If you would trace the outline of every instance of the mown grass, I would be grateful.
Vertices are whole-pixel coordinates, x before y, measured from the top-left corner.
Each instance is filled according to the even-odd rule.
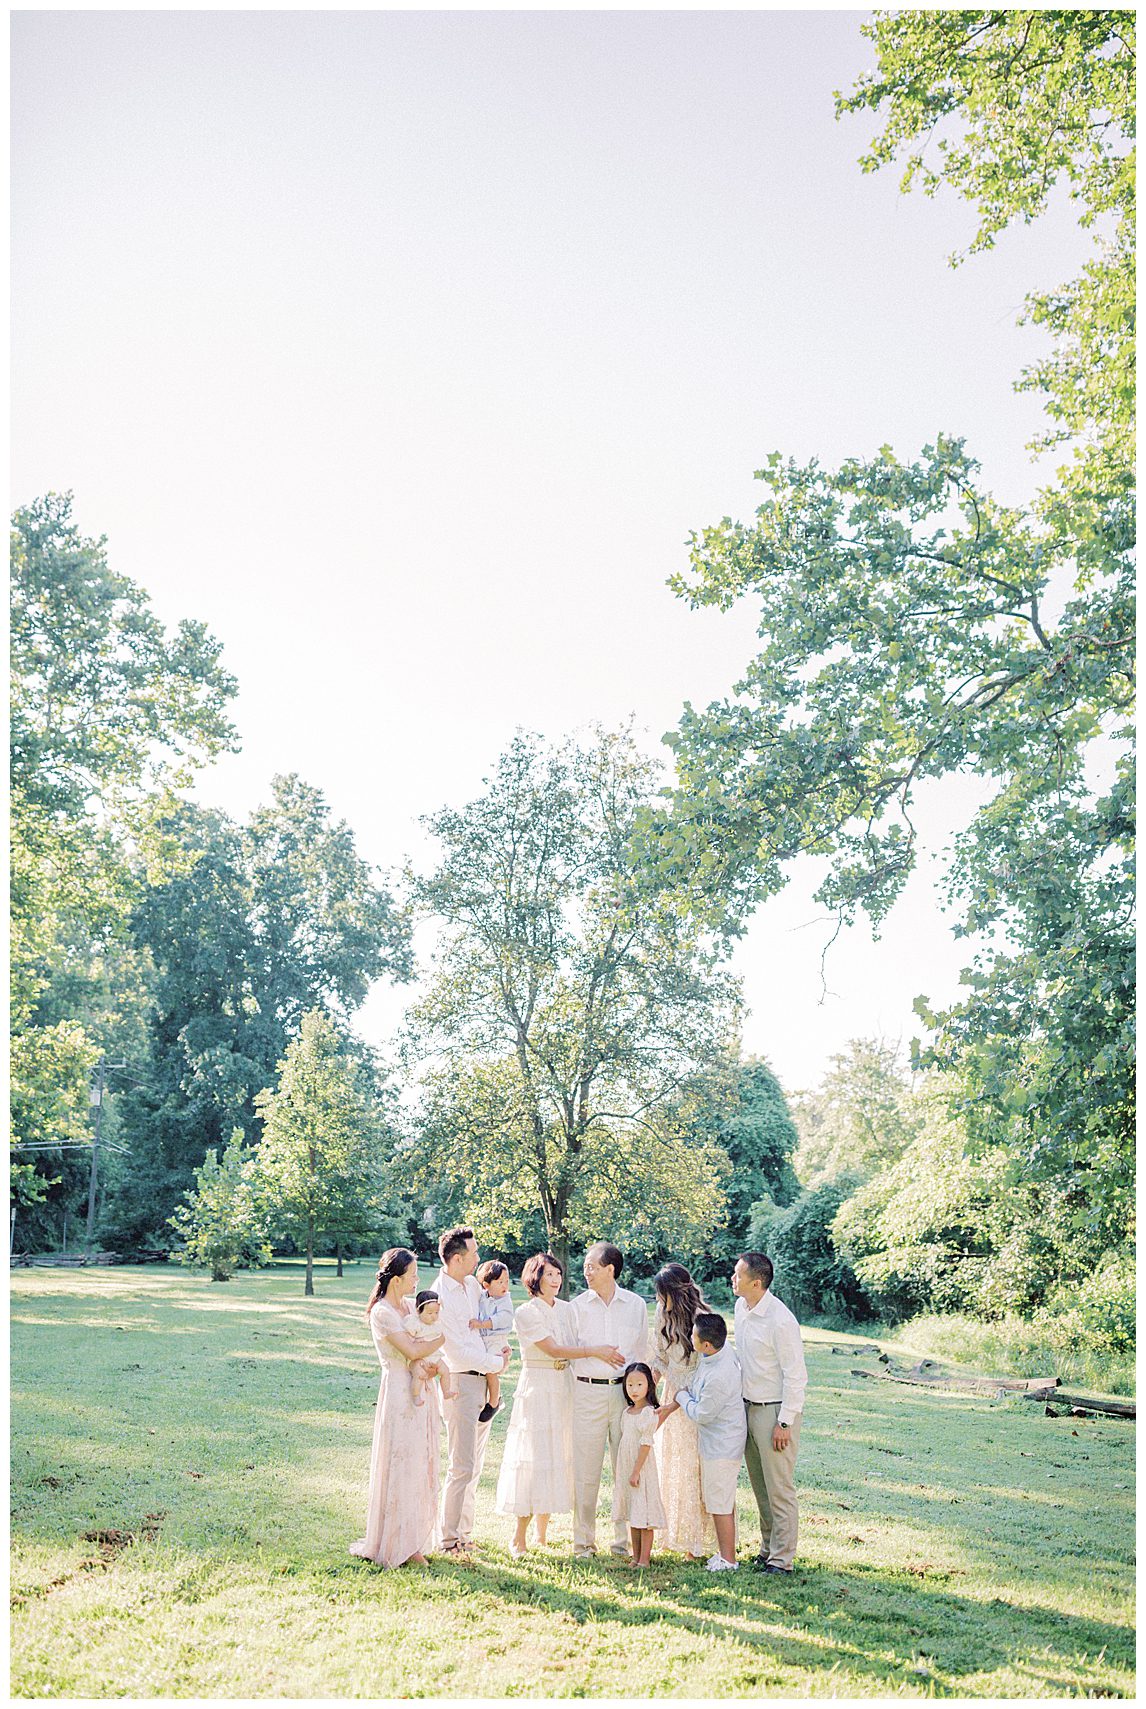
[[[17,1696],[107,1697],[680,1696],[1004,1696],[1133,1695],[1133,1424],[1046,1419],[1038,1406],[911,1390],[853,1377],[845,1335],[807,1333],[811,1385],[801,1461],[803,1531],[799,1574],[789,1581],[742,1572],[714,1577],[666,1555],[641,1577],[608,1556],[572,1563],[569,1519],[554,1521],[552,1548],[514,1562],[491,1494],[509,1407],[498,1416],[478,1506],[479,1555],[470,1565],[436,1558],[427,1571],[382,1572],[345,1554],[362,1527],[377,1369],[361,1313],[370,1271],[319,1272],[317,1298],[304,1300],[300,1273],[280,1268],[219,1285],[162,1267],[91,1272],[40,1270],[13,1274],[12,1693]],[[759,1541],[745,1476],[740,1506],[743,1550]]]

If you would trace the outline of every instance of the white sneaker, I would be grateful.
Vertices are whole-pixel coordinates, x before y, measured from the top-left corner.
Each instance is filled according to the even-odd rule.
[[[708,1572],[734,1571],[738,1570],[739,1563],[737,1561],[727,1560],[718,1553],[710,1558],[706,1564]]]

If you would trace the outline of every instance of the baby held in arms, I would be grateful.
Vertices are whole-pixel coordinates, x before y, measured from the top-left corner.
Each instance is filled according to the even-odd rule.
[[[427,1383],[437,1378],[440,1382],[442,1397],[448,1400],[454,1397],[455,1391],[448,1367],[434,1354],[415,1359],[410,1363],[411,1387],[413,1404],[420,1407],[425,1404],[424,1391]],[[440,1302],[437,1293],[431,1290],[421,1290],[415,1297],[415,1317],[402,1325],[414,1341],[435,1342],[440,1340],[442,1331],[437,1327],[440,1310]]]

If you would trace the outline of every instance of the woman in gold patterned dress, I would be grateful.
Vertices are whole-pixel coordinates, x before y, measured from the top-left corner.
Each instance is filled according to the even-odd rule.
[[[658,1479],[668,1522],[660,1536],[660,1547],[707,1560],[715,1548],[715,1529],[702,1501],[700,1463],[696,1425],[673,1403],[654,1439]],[[700,1360],[692,1344],[692,1324],[698,1311],[711,1310],[687,1269],[677,1262],[666,1263],[654,1278],[656,1303],[649,1359],[667,1397],[690,1385]]]

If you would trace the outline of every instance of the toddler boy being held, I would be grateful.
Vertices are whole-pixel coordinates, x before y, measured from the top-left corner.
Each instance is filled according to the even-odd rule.
[[[513,1326],[514,1314],[510,1294],[510,1277],[507,1265],[497,1260],[488,1260],[477,1269],[476,1277],[482,1289],[478,1317],[470,1320],[470,1327],[478,1329],[482,1336],[487,1352],[501,1355],[509,1345],[509,1333]],[[486,1375],[487,1399],[478,1416],[479,1423],[485,1423],[494,1416],[500,1405],[500,1373],[490,1373]]]

